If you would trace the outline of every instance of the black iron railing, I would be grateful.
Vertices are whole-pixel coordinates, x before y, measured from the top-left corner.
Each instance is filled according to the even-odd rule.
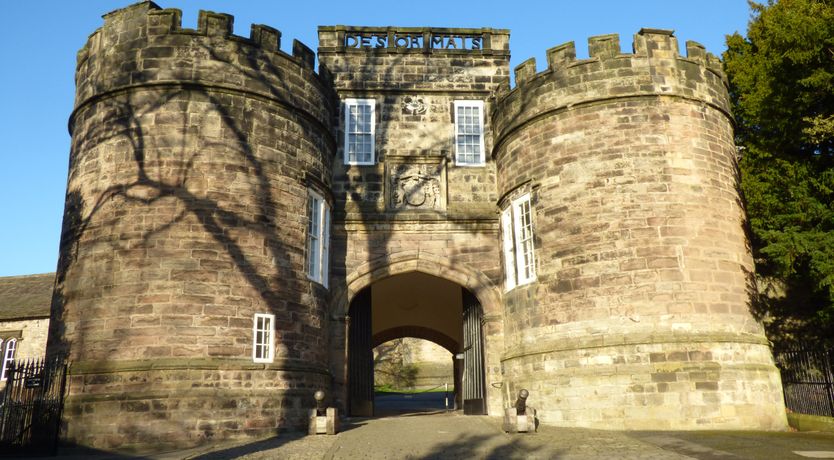
[[[781,351],[775,354],[776,362],[781,371],[786,406],[791,411],[801,413],[834,417],[834,372],[832,374],[834,350],[828,349],[808,349],[796,348]]]
[[[54,454],[57,443],[66,377],[66,366],[62,358],[48,360],[30,360],[12,363],[7,376],[7,383],[0,399],[0,456],[13,455]]]

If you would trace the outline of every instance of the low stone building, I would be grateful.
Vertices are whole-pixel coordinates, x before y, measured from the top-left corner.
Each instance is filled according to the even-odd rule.
[[[78,54],[68,187],[47,354],[70,359],[64,439],[81,445],[120,450],[158,449],[270,434],[303,424],[315,390],[327,390],[331,403],[350,415],[373,415],[373,347],[396,337],[428,339],[455,353],[456,389],[465,413],[498,415],[524,387],[543,424],[611,429],[786,429],[780,380],[764,331],[749,311],[754,265],[745,235],[727,83],[718,59],[690,41],[683,56],[671,30],[642,29],[633,38],[633,53],[621,53],[618,35],[589,38],[589,59],[577,59],[573,42],[549,48],[543,72],[532,59],[515,68],[515,88],[510,87],[509,30],[493,29],[320,26],[318,54],[294,40],[291,55],[280,50],[281,32],[253,24],[249,38],[232,35],[232,16],[202,10],[195,30],[181,28],[181,12],[145,2],[109,13]]]
[[[0,388],[5,387],[8,367],[13,360],[22,360],[40,359],[45,356],[52,295],[55,273],[33,275],[0,277]]]

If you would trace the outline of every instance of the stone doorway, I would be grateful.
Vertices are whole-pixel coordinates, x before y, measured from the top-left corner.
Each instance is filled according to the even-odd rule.
[[[348,336],[348,414],[354,416],[375,416],[373,349],[384,342],[403,337],[411,337],[428,340],[441,346],[451,353],[454,369],[454,404],[468,414],[486,414],[486,404],[483,326],[483,311],[477,297],[463,286],[445,279],[419,272],[408,272],[380,280],[363,289],[354,296],[349,307],[350,322]]]

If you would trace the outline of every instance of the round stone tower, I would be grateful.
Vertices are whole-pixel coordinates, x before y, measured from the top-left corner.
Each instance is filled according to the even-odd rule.
[[[71,364],[65,411],[65,440],[88,446],[122,450],[189,446],[208,440],[267,435],[302,421],[317,389],[329,390],[324,286],[308,279],[305,267],[305,244],[309,195],[329,202],[330,168],[335,146],[330,127],[336,102],[327,78],[313,72],[314,52],[295,41],[292,56],[280,51],[280,31],[264,26],[252,26],[250,39],[232,35],[232,16],[200,11],[198,30],[181,29],[180,12],[144,2],[104,15],[105,22],[78,54],[76,106],[69,122],[72,144],[61,251],[48,355],[66,354]],[[269,343],[273,338],[274,350],[256,349],[255,342]],[[258,328],[273,332],[261,337]]]
[[[516,89],[499,94],[492,112],[501,209],[508,207],[518,196],[531,195],[537,280],[505,292],[505,353],[502,360],[507,395],[527,387],[544,423],[614,429],[786,429],[779,375],[762,328],[750,313],[753,261],[744,230],[745,217],[738,190],[736,155],[726,82],[718,60],[697,43],[687,42],[687,58],[678,55],[678,43],[670,31],[642,29],[634,38],[634,54],[622,54],[615,34],[589,39],[590,60],[576,60],[573,42],[548,50],[548,69],[538,74],[532,59],[516,67]]]

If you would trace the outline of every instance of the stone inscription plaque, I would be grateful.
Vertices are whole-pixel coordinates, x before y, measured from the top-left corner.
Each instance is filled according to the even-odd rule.
[[[369,49],[382,48],[427,49],[463,50],[474,51],[483,49],[484,36],[480,34],[450,34],[391,32],[390,34],[385,31],[375,32],[362,32],[348,31],[345,35],[343,44],[345,48]]]

